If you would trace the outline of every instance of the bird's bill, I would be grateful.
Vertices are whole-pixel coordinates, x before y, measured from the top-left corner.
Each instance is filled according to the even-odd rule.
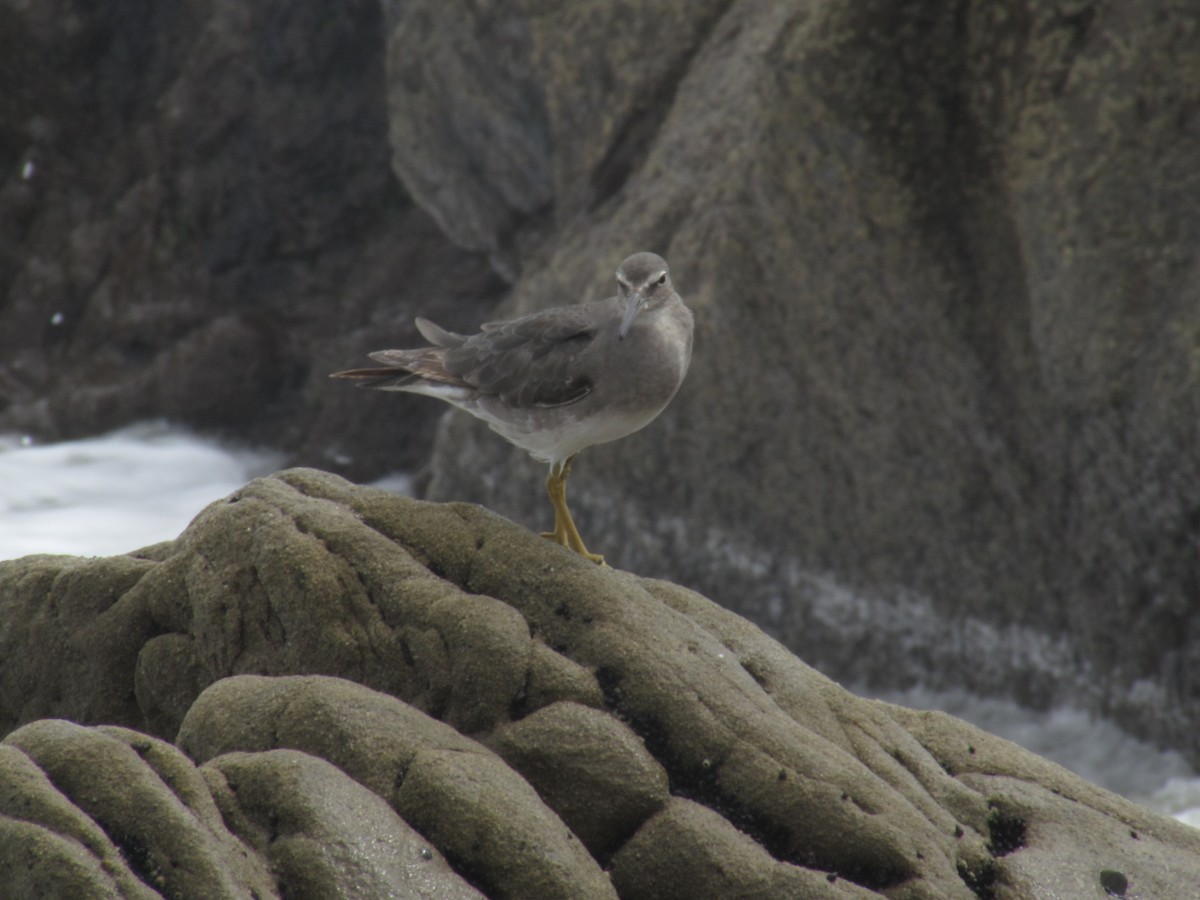
[[[627,334],[632,324],[644,306],[645,298],[641,291],[631,292],[627,299],[627,306],[620,325],[618,335],[619,339],[623,339]]]

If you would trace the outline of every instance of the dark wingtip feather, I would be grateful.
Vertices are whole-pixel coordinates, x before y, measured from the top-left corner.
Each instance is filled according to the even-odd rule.
[[[385,373],[396,374],[395,370],[387,369],[379,367],[371,367],[340,371],[332,373],[327,377],[342,379],[371,379]]]
[[[406,369],[391,367],[374,367],[348,370],[329,374],[331,378],[345,379],[354,381],[355,387],[380,389],[397,388],[418,380],[419,376]]]

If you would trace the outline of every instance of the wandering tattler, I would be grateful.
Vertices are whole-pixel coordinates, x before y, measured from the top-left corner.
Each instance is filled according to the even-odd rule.
[[[600,301],[548,309],[514,319],[484,324],[479,333],[469,336],[450,332],[421,317],[415,320],[419,332],[432,346],[408,350],[384,350],[368,354],[384,366],[336,372],[330,377],[354,379],[359,387],[417,393],[441,399],[488,423],[494,431],[551,467],[545,485],[555,512],[554,530],[543,535],[599,563],[604,557],[588,552],[571,517],[566,500],[566,484],[575,455],[588,446],[620,439],[644,427],[660,414],[680,387],[690,363],[694,318],[673,287],[665,260],[653,253],[641,252],[626,258],[617,271],[618,295]]]

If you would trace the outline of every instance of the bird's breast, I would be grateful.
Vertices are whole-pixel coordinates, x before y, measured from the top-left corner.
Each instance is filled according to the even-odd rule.
[[[607,383],[613,395],[619,393],[624,395],[596,398],[602,402],[613,402],[630,407],[637,407],[656,415],[672,398],[682,383],[689,367],[692,349],[692,319],[690,311],[681,302],[676,309],[667,309],[647,318],[646,322],[637,321],[625,340],[612,343],[612,357],[605,361],[605,368],[621,375]]]

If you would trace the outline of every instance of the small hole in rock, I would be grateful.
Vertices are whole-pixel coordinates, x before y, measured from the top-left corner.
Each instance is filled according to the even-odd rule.
[[[1099,877],[1100,883],[1105,892],[1112,896],[1124,897],[1128,889],[1128,879],[1123,873],[1113,870],[1102,870]]]

